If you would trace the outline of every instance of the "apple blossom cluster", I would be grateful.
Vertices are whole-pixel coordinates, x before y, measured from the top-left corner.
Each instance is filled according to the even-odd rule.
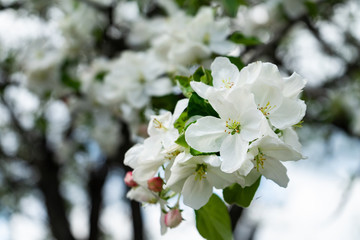
[[[284,162],[303,159],[301,152],[301,145],[294,127],[299,125],[305,114],[306,106],[299,96],[306,83],[305,79],[295,73],[288,77],[282,77],[277,67],[270,63],[254,62],[240,70],[225,57],[217,57],[211,65],[211,72],[200,67],[190,78],[185,77],[177,78],[185,96],[189,97],[178,102],[173,114],[167,111],[152,117],[147,128],[149,138],[129,149],[125,156],[125,164],[134,169],[128,173],[125,182],[132,189],[127,193],[128,198],[144,203],[159,203],[163,216],[161,220],[163,228],[177,226],[181,221],[180,198],[184,204],[196,210],[204,206],[213,193],[213,188],[224,189],[237,183],[242,189],[253,185],[262,176],[273,181],[282,187],[287,187],[289,180]],[[168,218],[175,219],[176,224],[169,224]],[[177,199],[173,205],[171,198]]]

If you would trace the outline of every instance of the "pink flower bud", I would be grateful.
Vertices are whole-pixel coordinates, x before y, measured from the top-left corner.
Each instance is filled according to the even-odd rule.
[[[134,181],[132,174],[132,171],[128,171],[125,176],[124,181],[126,185],[130,187],[135,187],[139,185]]]
[[[156,192],[161,192],[162,190],[163,181],[162,178],[158,177],[154,177],[152,178],[147,181],[148,185],[148,187],[151,191]]]
[[[181,223],[182,219],[181,213],[179,209],[172,209],[172,210],[165,214],[164,220],[167,227],[172,228],[176,227]]]

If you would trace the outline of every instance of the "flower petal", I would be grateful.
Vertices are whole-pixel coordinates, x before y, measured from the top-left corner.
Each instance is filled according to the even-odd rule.
[[[213,78],[213,84],[215,88],[225,88],[226,86],[225,82],[233,83],[231,84],[236,84],[238,80],[239,75],[239,71],[237,67],[233,64],[232,64],[228,58],[224,57],[217,57],[213,62],[211,65],[211,69]]]
[[[197,210],[198,209],[205,205],[208,201],[213,192],[213,188],[211,184],[204,178],[200,179],[195,179],[196,175],[193,174],[186,179],[182,192],[183,196],[183,200],[184,204],[192,208]]]
[[[264,164],[263,168],[259,168],[260,173],[266,178],[271,180],[278,184],[280,186],[286,188],[289,181],[289,179],[287,175],[287,170],[283,164],[279,161],[272,158],[266,158],[266,160],[264,160]]]
[[[225,129],[225,122],[221,119],[210,116],[208,116],[199,119],[196,123],[190,125],[187,129],[185,133],[185,137],[186,141],[190,146],[199,151],[204,152],[219,152],[221,144],[223,140],[226,136]]]
[[[190,84],[193,90],[201,97],[205,99],[207,99],[207,95],[210,88],[212,88],[212,87],[208,85],[201,82],[199,82],[191,81]]]
[[[244,162],[246,158],[246,154],[248,149],[248,142],[244,141],[239,134],[235,134],[233,135],[228,135],[224,140],[221,146],[220,151],[220,156],[222,160],[221,170],[227,173],[231,173],[237,170],[241,167]]]
[[[284,129],[292,126],[300,122],[303,118],[305,114],[306,110],[306,106],[303,100],[296,100],[288,98],[285,99],[283,99],[281,106],[274,111],[274,112],[270,114],[269,118],[272,125],[279,129]]]

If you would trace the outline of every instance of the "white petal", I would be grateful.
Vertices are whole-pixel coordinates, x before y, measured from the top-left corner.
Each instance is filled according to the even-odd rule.
[[[276,183],[280,186],[286,188],[289,181],[289,179],[287,175],[287,170],[283,164],[279,161],[271,158],[266,158],[266,160],[264,160],[264,164],[263,169],[260,165],[259,170],[265,178],[270,179]]]
[[[157,79],[147,83],[146,86],[146,93],[151,96],[163,96],[171,93],[172,91],[172,84],[169,78],[160,78],[158,79]]]
[[[172,120],[172,124],[174,124],[174,122],[178,119],[182,112],[186,109],[188,105],[189,99],[186,98],[186,99],[179,100],[176,105],[174,111]]]
[[[211,65],[211,69],[213,78],[213,84],[215,88],[225,88],[224,81],[229,81],[233,83],[235,85],[238,80],[239,75],[239,71],[238,69],[235,65],[231,63],[229,59],[225,57],[217,57],[213,62]]]
[[[303,118],[305,114],[306,110],[306,106],[303,100],[295,100],[287,98],[283,99],[283,103],[274,112],[270,114],[269,118],[272,125],[279,129],[284,129],[292,126],[300,122]]]
[[[223,55],[229,54],[232,51],[236,49],[237,45],[231,41],[224,40],[222,41],[211,42],[210,45],[210,49],[214,52]]]
[[[182,193],[183,195],[183,200],[184,204],[197,210],[198,209],[205,205],[208,201],[213,191],[213,186],[204,178],[200,180],[201,179],[195,180],[196,175],[191,175],[185,182]]]
[[[201,97],[205,99],[207,99],[207,95],[210,87],[211,89],[212,87],[208,85],[201,82],[199,82],[191,81],[190,84],[193,90]]]
[[[207,173],[206,178],[207,176],[207,179],[211,185],[218,189],[222,189],[230,185],[235,182],[235,178],[233,174],[226,173],[221,171],[219,168],[208,166]]]
[[[299,138],[296,132],[293,128],[287,128],[283,130],[282,129],[283,134],[282,137],[282,141],[283,139],[284,143],[289,145],[293,147],[296,151],[301,152],[301,150],[302,146],[299,140]]]
[[[275,65],[271,63],[262,63],[261,70],[256,80],[257,81],[263,82],[267,84],[271,84],[275,86],[282,87],[283,82],[282,77],[276,65]]]
[[[284,78],[285,83],[284,86],[283,93],[285,97],[294,98],[296,98],[302,90],[304,87],[307,81],[302,77],[298,74],[294,72],[290,77],[286,78]]]
[[[221,146],[220,151],[220,156],[222,160],[221,170],[227,173],[231,173],[237,170],[241,167],[244,162],[246,158],[246,154],[248,149],[248,142],[247,142],[243,140],[242,139],[239,134],[235,134],[233,135],[228,135],[224,140]]]
[[[247,142],[252,141],[257,138],[261,136],[262,130],[263,130],[262,125],[264,121],[264,117],[261,112],[256,109],[252,109],[243,114],[241,120],[241,130],[240,134],[244,140],[249,141]]]
[[[136,144],[128,150],[125,154],[124,160],[124,164],[133,168],[137,167],[138,163],[138,158],[141,153],[144,149],[144,145],[142,144]]]
[[[262,67],[262,62],[258,61],[248,65],[242,69],[241,70],[239,76],[239,83],[242,84],[252,84],[255,82],[259,75]]]
[[[225,129],[225,122],[218,118],[208,116],[199,119],[196,123],[190,125],[187,129],[185,133],[185,137],[186,141],[190,146],[199,151],[204,152],[219,152],[221,144],[223,140],[226,136]]]
[[[258,146],[265,155],[278,160],[283,161],[288,161],[299,160],[303,158],[301,154],[289,145],[283,143],[280,139],[267,136],[260,141]]]

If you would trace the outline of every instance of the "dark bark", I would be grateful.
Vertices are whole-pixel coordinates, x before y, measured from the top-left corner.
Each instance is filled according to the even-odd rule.
[[[88,186],[89,190],[89,195],[91,203],[90,217],[89,222],[90,227],[89,240],[94,240],[99,239],[100,231],[98,224],[99,226],[99,219],[101,212],[103,200],[103,188],[106,178],[108,174],[108,168],[106,164],[102,164],[104,165],[98,170],[95,170],[90,173],[90,178]]]
[[[139,203],[135,201],[130,201],[132,215],[133,225],[133,239],[136,240],[142,240],[144,239],[143,230],[143,224],[140,206],[140,203]]]
[[[38,185],[44,196],[45,203],[48,215],[49,224],[52,232],[55,238],[59,240],[73,240],[75,239],[70,230],[70,225],[67,216],[66,212],[65,202],[59,190],[60,184],[59,177],[59,173],[60,167],[55,161],[53,153],[46,147],[46,143],[45,139],[42,139],[41,144],[44,148],[42,150],[38,149],[37,152],[42,153],[44,158],[37,160],[40,177]]]
[[[243,208],[236,205],[232,205],[230,208],[229,214],[230,216],[232,231],[234,232],[236,228],[237,224],[243,213]]]

